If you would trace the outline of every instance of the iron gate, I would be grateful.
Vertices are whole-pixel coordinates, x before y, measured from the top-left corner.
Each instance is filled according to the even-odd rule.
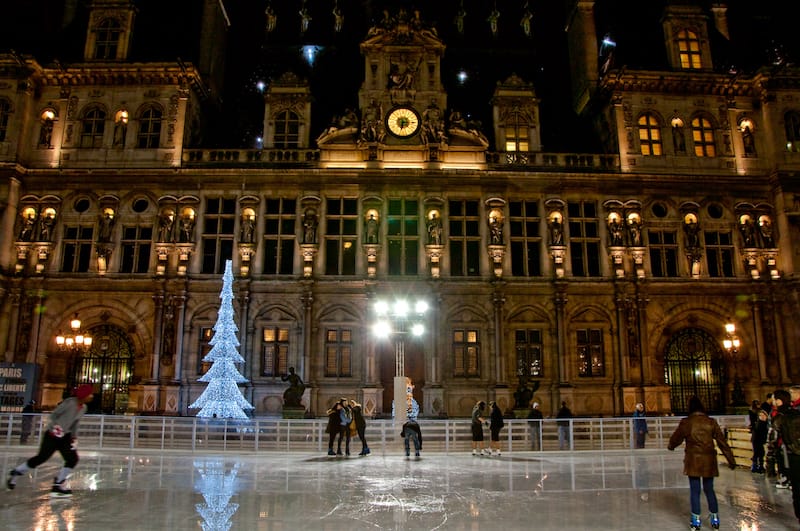
[[[721,413],[724,409],[724,401],[722,395],[724,387],[724,377],[721,352],[718,341],[704,330],[693,328],[686,328],[673,335],[667,347],[665,358],[665,381],[670,386],[671,408],[674,413],[687,413],[689,397],[696,395],[710,413]]]

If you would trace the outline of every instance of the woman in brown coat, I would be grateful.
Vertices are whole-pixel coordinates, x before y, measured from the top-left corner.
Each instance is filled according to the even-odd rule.
[[[685,441],[684,474],[689,477],[690,489],[691,517],[690,529],[699,530],[701,526],[700,512],[701,514],[700,495],[701,484],[709,506],[711,527],[719,529],[718,503],[714,489],[714,477],[718,476],[717,455],[714,445],[715,441],[728,462],[730,468],[735,470],[736,464],[733,454],[717,422],[706,414],[702,403],[698,397],[692,396],[689,402],[689,415],[683,419],[670,438],[668,449],[673,450]]]

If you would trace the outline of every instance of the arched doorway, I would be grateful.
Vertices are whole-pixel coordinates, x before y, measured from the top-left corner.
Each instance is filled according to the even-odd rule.
[[[77,359],[70,379],[71,389],[86,382],[95,386],[95,398],[90,407],[91,413],[118,414],[124,413],[128,408],[129,386],[133,374],[134,360],[134,350],[126,333],[119,328],[109,325],[102,325],[90,329],[89,333],[94,339],[92,346],[85,354]]]
[[[695,328],[686,328],[674,334],[667,345],[665,359],[665,381],[670,386],[671,406],[673,413],[687,413],[689,399],[694,395],[700,398],[709,413],[723,412],[724,408],[723,394],[724,384],[724,371],[719,343],[715,338],[703,330]]]

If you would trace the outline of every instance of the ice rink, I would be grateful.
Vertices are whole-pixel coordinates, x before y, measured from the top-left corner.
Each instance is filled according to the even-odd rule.
[[[318,454],[269,452],[238,454],[85,451],[71,481],[74,497],[50,500],[51,481],[61,463],[58,454],[28,477],[19,478],[17,489],[3,491],[0,528],[17,530],[284,530],[437,529],[460,530],[672,530],[687,529],[689,520],[688,481],[682,474],[682,451],[649,450],[592,452],[517,452],[496,457],[475,457],[467,453],[424,453],[420,459],[407,459],[399,447],[397,452],[359,457],[330,457]],[[773,481],[740,468],[734,472],[724,468],[716,482],[722,529],[757,531],[799,529],[793,513],[790,490],[776,490]],[[11,468],[29,456],[33,447],[5,449],[2,463],[4,482]],[[704,529],[710,529],[706,504],[703,498]]]

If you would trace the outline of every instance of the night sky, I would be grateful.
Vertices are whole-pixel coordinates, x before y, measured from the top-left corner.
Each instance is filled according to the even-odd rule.
[[[395,15],[401,7],[411,13],[419,5],[423,21],[435,27],[447,47],[441,68],[450,108],[456,108],[484,124],[484,131],[491,137],[490,100],[497,82],[514,73],[534,85],[541,107],[543,151],[596,152],[598,148],[587,125],[572,112],[565,28],[567,0],[304,0],[223,0],[231,22],[228,32],[226,77],[221,110],[213,126],[214,135],[206,135],[207,147],[253,147],[263,125],[263,96],[256,86],[259,81],[267,83],[289,70],[310,81],[313,95],[311,138],[316,138],[334,116],[357,106],[357,94],[365,73],[359,46],[369,28],[382,18],[383,8]],[[32,54],[45,66],[57,57],[64,65],[81,60],[86,28],[85,4],[82,0],[9,0],[0,19],[0,49]],[[728,0],[732,38],[730,42],[712,35],[717,71],[746,71],[768,62],[778,48],[797,57],[800,40],[792,39],[791,17],[781,16],[779,3]],[[137,0],[138,11],[131,61],[173,61],[180,57],[185,63],[197,60],[201,0]],[[666,0],[597,0],[595,7],[598,37],[610,32],[617,42],[617,66],[665,68],[666,62],[660,18]],[[304,61],[300,52],[303,45],[317,45],[319,52],[313,66]],[[533,14],[531,37],[525,36],[520,23],[526,4]],[[265,10],[270,2],[278,17],[275,31],[267,33]],[[344,32],[335,32],[332,10],[336,2],[344,15]],[[312,18],[307,33],[301,34],[299,12],[304,3]],[[500,12],[497,37],[492,35],[487,18],[494,7]],[[459,34],[453,21],[462,4],[466,14],[464,35]],[[462,70],[469,74],[466,83],[458,83],[457,73]]]

